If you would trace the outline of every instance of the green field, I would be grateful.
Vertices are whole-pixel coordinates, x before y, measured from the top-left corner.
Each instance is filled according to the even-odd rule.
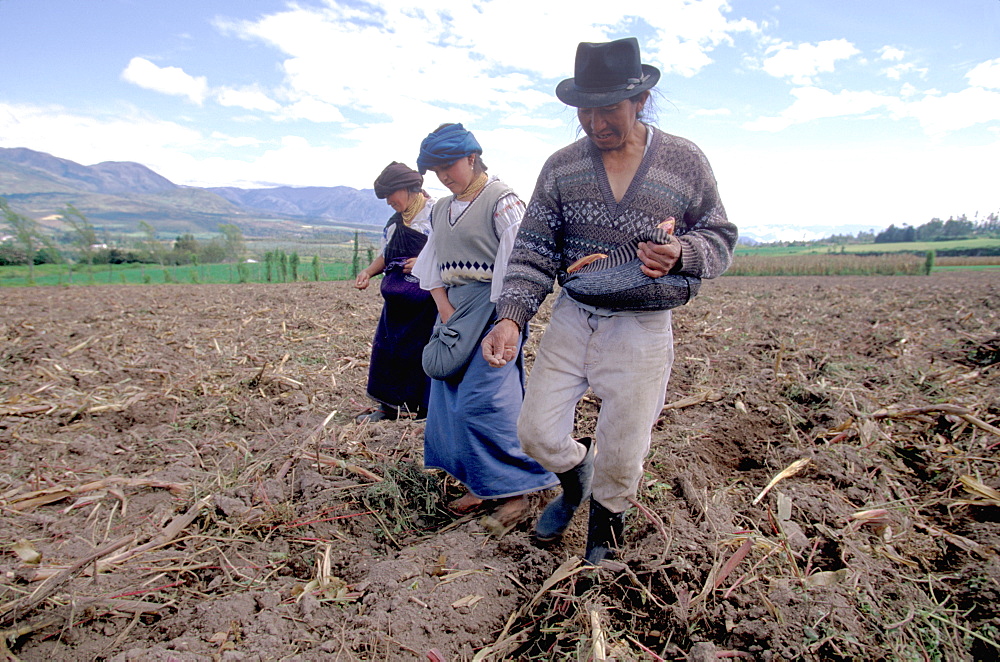
[[[237,264],[221,264],[170,266],[126,264],[116,265],[95,265],[91,267],[79,263],[72,265],[39,265],[34,268],[34,281],[29,283],[29,270],[27,266],[0,266],[0,287],[13,287],[33,285],[147,284],[180,283],[241,283],[241,276]],[[311,261],[299,266],[297,280],[304,281],[320,280],[324,281],[348,279],[352,277],[352,264],[348,262],[320,262],[320,273],[317,279]],[[242,282],[268,282],[265,263],[247,263],[242,277]],[[272,281],[277,282],[281,281],[280,275],[272,273]],[[289,272],[284,280],[292,280]]]
[[[962,240],[917,242],[846,244],[826,244],[804,243],[800,245],[787,245],[769,244],[757,246],[737,246],[736,255],[782,256],[787,255],[816,255],[836,253],[862,254],[881,253],[923,253],[933,250],[937,252],[955,250],[987,249],[1000,250],[1000,238],[976,238]]]
[[[343,280],[353,278],[354,242],[337,242],[326,239],[276,238],[245,238],[246,254],[257,260],[239,265],[235,263],[190,264],[163,267],[158,264],[142,264],[136,263],[89,266],[81,262],[35,265],[33,281],[29,281],[29,270],[27,266],[0,266],[0,286],[118,284],[212,283],[312,281]],[[297,278],[292,278],[289,263],[284,279],[278,272],[278,264],[274,264],[270,280],[263,255],[270,251],[283,251],[287,256],[296,255],[302,256],[298,268]],[[373,260],[378,251],[379,233],[375,232],[359,232],[358,267],[363,269]],[[320,261],[320,273],[317,279],[312,263],[314,256]]]
[[[992,249],[1000,251],[1000,239],[979,238],[959,241],[840,245],[767,245],[737,248],[733,265],[726,275],[762,276],[769,275],[912,275],[925,273],[925,252],[961,249]],[[139,284],[269,282],[264,261],[240,265],[231,263],[198,265],[169,266],[129,264],[88,266],[83,264],[39,265],[34,268],[34,280],[30,282],[28,266],[0,266],[0,287],[36,285]],[[255,247],[317,254],[320,260],[320,275],[314,273],[311,255],[301,261],[295,281],[351,279],[353,270],[352,247],[344,244],[271,239],[257,242]],[[1000,267],[1000,257],[938,257],[931,272],[961,269],[994,269]],[[366,266],[375,255],[377,238],[366,237],[360,247],[359,268]],[[275,270],[269,281],[276,282],[293,280],[290,272],[283,278]]]

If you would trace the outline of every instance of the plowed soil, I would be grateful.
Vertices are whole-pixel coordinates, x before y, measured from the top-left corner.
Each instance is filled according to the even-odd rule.
[[[231,286],[185,285],[0,289],[0,622],[7,659],[40,660],[550,660],[877,659],[946,660],[995,659],[1000,652],[1000,280],[994,272],[967,272],[918,277],[725,278],[705,284],[698,299],[675,313],[677,363],[619,562],[597,571],[578,567],[586,522],[576,520],[562,544],[546,550],[531,545],[529,521],[499,539],[488,537],[474,515],[458,518],[444,508],[459,486],[422,468],[422,424],[412,420],[356,425],[353,417],[370,406],[364,391],[370,342],[381,304],[375,287],[361,293],[345,282]],[[588,395],[576,417],[580,436],[592,432],[599,403]],[[543,309],[528,347],[529,364],[547,317]]]

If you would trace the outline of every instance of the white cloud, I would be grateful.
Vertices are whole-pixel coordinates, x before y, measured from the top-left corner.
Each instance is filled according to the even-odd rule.
[[[730,43],[732,34],[757,29],[750,20],[728,21],[729,4],[724,0],[693,2],[685,0],[639,0],[629,7],[630,15],[623,16],[620,8],[590,0],[553,0],[542,4],[534,0],[508,0],[504,2],[455,3],[451,0],[428,0],[420,3],[379,0],[360,8],[335,0],[329,0],[321,7],[290,6],[288,10],[266,15],[256,20],[222,24],[222,28],[245,39],[265,42],[284,54],[285,83],[290,93],[313,97],[342,109],[382,114],[401,121],[409,110],[405,104],[418,88],[423,99],[434,106],[524,112],[557,103],[551,90],[559,78],[571,75],[578,41],[604,41],[623,32],[627,21],[642,20],[656,31],[644,50],[643,59],[666,71],[691,76],[711,62],[710,51],[724,43]]]
[[[981,63],[975,67],[966,74],[967,79],[971,85],[978,87],[993,89],[1000,89],[1000,58],[998,58]]]
[[[275,112],[280,109],[280,105],[260,89],[255,86],[240,89],[232,88],[221,88],[215,94],[216,99],[220,105],[228,107],[238,107],[250,110],[257,110],[267,112]]]
[[[891,80],[901,80],[905,74],[914,73],[924,76],[928,73],[927,69],[918,67],[915,63],[903,61],[907,54],[902,50],[891,46],[883,46],[878,52],[881,60],[888,62],[894,63],[882,70],[881,73]]]
[[[816,87],[802,87],[791,90],[791,94],[796,98],[793,104],[776,116],[759,118],[745,124],[743,128],[756,131],[779,131],[793,125],[805,123],[818,119],[862,115],[881,107],[895,108],[899,103],[897,98],[866,91],[843,91],[836,93]]]
[[[766,151],[714,150],[710,157],[730,219],[741,228],[764,228],[772,225],[801,227],[859,225],[880,228],[893,224],[919,225],[935,217],[945,218],[962,213],[987,213],[998,208],[995,180],[995,165],[1000,159],[1000,141],[988,145],[953,147],[925,143],[889,149],[879,145],[861,153],[855,145],[804,150],[794,147]]]
[[[256,138],[248,136],[232,136],[218,132],[211,132],[210,138],[218,144],[239,148],[248,147],[255,147],[260,146],[262,141]]]
[[[649,44],[649,53],[644,55],[651,56],[665,74],[674,73],[688,77],[695,75],[712,62],[711,53],[722,44],[732,45],[734,34],[758,32],[758,26],[747,19],[732,21],[725,16],[730,10],[729,3],[724,1],[675,3],[653,2],[642,8],[636,8],[636,15],[645,18],[657,31],[658,37]]]
[[[406,101],[418,94],[425,100],[440,106],[467,106],[485,109],[515,105],[532,108],[555,101],[553,97],[533,90],[536,81],[525,76],[500,70],[500,63],[483,55],[481,48],[461,44],[439,45],[449,34],[440,27],[435,29],[422,20],[399,13],[386,18],[386,24],[354,26],[345,20],[352,12],[338,7],[336,13],[316,15],[302,10],[271,16],[247,28],[247,34],[254,34],[270,42],[289,55],[283,64],[289,94],[310,97],[335,106],[402,119],[409,111]],[[481,24],[475,31],[483,33],[487,28]]]
[[[837,61],[847,59],[861,52],[846,39],[819,41],[817,44],[804,43],[797,46],[785,42],[769,47],[767,51],[774,54],[766,58],[762,64],[763,70],[770,75],[779,78],[788,78],[798,85],[808,84],[818,73],[833,72]]]
[[[904,63],[902,64],[886,68],[883,73],[891,80],[901,80],[904,75],[911,72],[926,73],[926,69],[918,69],[914,63]]]
[[[858,116],[881,110],[888,117],[897,119],[912,118],[917,120],[927,135],[937,137],[976,125],[993,123],[1000,119],[1000,93],[973,86],[956,93],[946,94],[933,90],[920,93],[911,86],[903,86],[900,98],[869,91],[841,91],[836,93],[816,87],[795,88],[790,92],[796,101],[776,116],[761,117],[742,125],[747,130],[777,132],[792,126],[826,118]]]
[[[902,61],[905,56],[904,51],[894,47],[886,45],[879,49],[880,58],[889,61]]]
[[[732,110],[728,108],[718,108],[714,109],[700,109],[693,112],[693,115],[699,117],[704,117],[727,116],[732,115]]]
[[[335,123],[343,122],[347,120],[335,105],[313,98],[303,98],[282,109],[275,117],[279,120],[306,120],[318,123],[330,122]]]
[[[971,87],[959,92],[938,96],[928,95],[897,109],[900,115],[916,118],[929,135],[938,136],[977,125],[995,122],[1000,118],[1000,92],[989,91],[978,87]]]
[[[192,102],[199,105],[203,103],[208,91],[207,78],[191,76],[178,67],[161,67],[142,57],[133,57],[122,74],[122,79],[144,88],[170,95],[186,97]]]
[[[17,105],[0,103],[0,147],[25,147],[88,165],[104,161],[135,161],[147,166],[176,183],[183,183],[187,173],[183,168],[171,166],[178,161],[194,160],[188,153],[200,152],[214,144],[200,132],[172,122],[157,119],[131,108],[118,108],[105,114],[89,116],[76,113],[60,106]]]
[[[565,120],[552,117],[547,118],[532,114],[518,113],[511,113],[503,117],[500,123],[501,125],[511,127],[530,127],[544,129],[556,129],[565,125]]]
[[[478,140],[484,145],[484,159],[489,166],[491,174],[495,174],[505,180],[526,202],[533,191],[537,175],[545,161],[555,150],[563,146],[574,138],[575,124],[566,127],[562,138],[555,138],[527,129],[512,127],[503,127],[490,130],[479,130],[475,132]]]

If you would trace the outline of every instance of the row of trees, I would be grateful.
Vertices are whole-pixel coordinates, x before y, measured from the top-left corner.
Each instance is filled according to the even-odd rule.
[[[14,242],[13,246],[21,249],[25,262],[29,267],[29,280],[33,280],[37,254],[44,249],[54,254],[59,254],[53,242],[41,232],[36,220],[13,211],[5,199],[0,198],[0,210],[5,224],[13,234]],[[69,205],[67,209],[73,209]]]
[[[212,238],[206,242],[199,242],[193,234],[187,233],[177,237],[169,250],[156,240],[156,231],[144,220],[139,224],[145,236],[144,244],[150,257],[155,258],[151,261],[164,265],[203,264],[241,261],[245,251],[245,244],[242,232],[237,225],[230,224],[220,224],[218,228],[222,236]]]
[[[158,239],[156,229],[144,221],[140,223],[141,238],[132,249],[109,247],[99,240],[97,231],[84,214],[71,205],[67,205],[60,215],[60,219],[68,229],[58,240],[43,231],[37,221],[13,210],[4,198],[0,198],[0,212],[4,225],[12,232],[13,240],[0,243],[0,265],[29,265],[29,280],[34,280],[34,265],[67,262],[64,251],[60,250],[60,243],[73,245],[75,259],[90,266],[101,264],[144,263],[165,266],[204,264],[241,261],[245,251],[245,242],[240,228],[232,224],[220,224],[219,229],[221,236],[201,242],[191,233],[181,235],[169,244]]]
[[[1000,217],[994,212],[981,221],[969,220],[965,215],[950,218],[946,221],[936,218],[922,225],[914,227],[904,224],[901,228],[892,225],[875,235],[873,243],[891,243],[902,242],[935,241],[966,239],[985,236],[990,237],[1000,236]]]
[[[42,264],[59,264],[69,262],[60,247],[72,243],[76,262],[86,264],[91,274],[93,266],[128,263],[157,264],[164,268],[185,265],[195,266],[233,262],[237,263],[238,282],[248,282],[253,277],[251,261],[243,261],[246,245],[240,228],[232,224],[219,224],[220,236],[201,242],[191,233],[180,235],[170,243],[159,240],[155,229],[147,222],[140,222],[141,237],[129,248],[108,247],[99,240],[97,231],[82,213],[69,204],[59,216],[68,230],[54,237],[43,231],[37,221],[12,210],[4,199],[0,198],[1,227],[6,226],[13,234],[13,240],[0,242],[0,266],[29,265],[28,282],[34,282],[34,266]],[[318,255],[314,255],[310,265],[304,265],[298,253],[278,249],[264,253],[262,275],[267,282],[285,282],[306,279],[321,280],[323,269]],[[356,277],[359,259],[359,239],[357,231],[354,238],[354,276]],[[373,259],[373,249],[368,248],[368,259]],[[165,277],[170,278],[169,273],[164,269]]]
[[[856,234],[835,234],[822,239],[820,243],[840,245],[952,240],[979,237],[1000,237],[1000,215],[995,212],[988,215],[982,220],[971,220],[964,214],[956,218],[951,216],[947,221],[936,218],[922,225],[916,227],[904,224],[900,227],[893,225],[879,232],[873,230],[861,231]],[[809,243],[807,242],[790,242],[794,243]]]

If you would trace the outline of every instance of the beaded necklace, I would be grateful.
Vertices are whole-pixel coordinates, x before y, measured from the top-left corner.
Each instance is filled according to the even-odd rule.
[[[406,226],[410,226],[411,222],[415,217],[426,205],[426,198],[422,192],[418,192],[405,209],[401,213],[403,221]]]
[[[488,178],[486,173],[484,172],[474,179],[464,191],[456,196],[456,200],[464,202],[474,199],[486,184]]]

